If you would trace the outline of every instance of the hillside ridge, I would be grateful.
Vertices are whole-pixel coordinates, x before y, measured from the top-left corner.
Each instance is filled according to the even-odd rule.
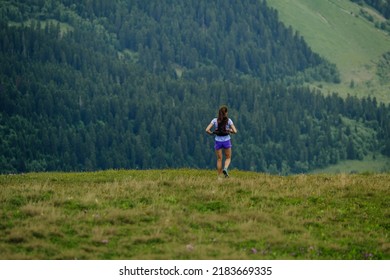
[[[390,22],[368,5],[362,6],[349,0],[316,2],[305,0],[296,1],[268,1],[269,5],[277,9],[280,18],[287,26],[291,26],[301,34],[309,44],[312,49],[330,61],[336,64],[341,73],[341,83],[335,84],[321,83],[321,88],[326,92],[337,92],[343,96],[350,94],[361,97],[367,96],[376,97],[379,101],[390,102],[390,79],[385,80],[381,79],[380,75],[390,76],[389,68],[382,74],[381,62],[386,54],[390,52],[390,32],[379,28],[380,24],[390,27]],[[312,84],[318,88],[318,83]]]

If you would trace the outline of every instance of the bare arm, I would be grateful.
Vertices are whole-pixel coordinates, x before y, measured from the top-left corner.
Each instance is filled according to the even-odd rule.
[[[210,123],[205,130],[206,132],[207,133],[211,135],[214,133],[210,130],[212,128],[213,124],[214,123]]]
[[[237,132],[237,130],[234,124],[233,123],[230,127],[230,133],[236,134]]]

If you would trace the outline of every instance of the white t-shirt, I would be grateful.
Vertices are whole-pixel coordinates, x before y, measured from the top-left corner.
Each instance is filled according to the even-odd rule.
[[[215,141],[222,142],[227,141],[231,139],[230,135],[222,136],[215,135]],[[218,122],[217,118],[215,118],[210,122],[214,125],[214,126],[215,131],[218,127]],[[229,130],[231,126],[232,124],[233,126],[233,121],[229,118],[226,126],[226,130]]]

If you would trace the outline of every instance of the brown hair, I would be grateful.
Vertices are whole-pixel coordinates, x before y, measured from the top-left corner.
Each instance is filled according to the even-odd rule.
[[[228,113],[228,108],[225,106],[221,106],[218,113],[218,118],[217,123],[218,121],[218,128],[222,128],[223,132],[226,128],[226,126],[228,122],[227,111]]]

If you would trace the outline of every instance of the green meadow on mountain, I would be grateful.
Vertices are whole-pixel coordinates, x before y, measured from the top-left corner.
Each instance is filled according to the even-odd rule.
[[[388,12],[389,8],[383,8],[383,14],[366,4],[359,5],[353,2],[365,2],[345,0],[337,1],[326,0],[322,1],[296,0],[292,1],[268,1],[267,3],[278,10],[280,18],[288,27],[290,25],[303,36],[313,50],[337,65],[341,76],[341,82],[337,84],[320,83],[325,93],[335,91],[345,97],[348,93],[360,97],[372,96],[387,103],[390,101],[390,78],[389,74],[390,30],[389,18],[386,19],[385,14],[389,17]],[[384,1],[365,1],[369,2],[386,2]]]
[[[216,180],[214,170],[175,169],[171,170],[112,170],[96,172],[60,172],[0,175],[0,259],[70,259],[74,260],[127,259],[190,259],[224,259],[329,260],[390,260],[389,226],[389,174],[353,174],[276,176],[262,173],[233,171],[231,178],[221,181]]]

